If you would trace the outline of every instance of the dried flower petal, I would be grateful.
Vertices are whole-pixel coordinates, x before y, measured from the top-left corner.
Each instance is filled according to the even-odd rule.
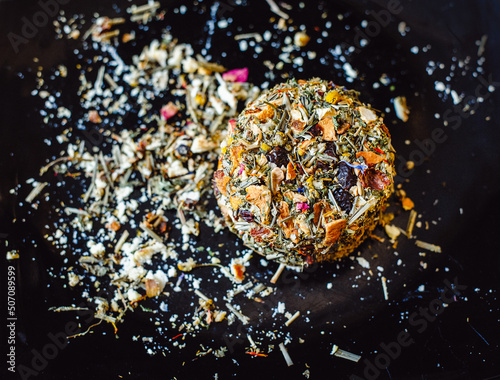
[[[258,242],[261,242],[266,238],[272,233],[270,229],[262,227],[258,227],[260,228],[255,228],[251,229],[250,233],[253,238]]]
[[[226,81],[229,82],[246,82],[248,78],[248,68],[244,68],[234,69],[226,72],[222,74],[222,78]]]
[[[162,116],[165,120],[167,120],[175,115],[176,115],[179,110],[177,106],[172,102],[169,102],[169,103],[163,106],[160,111]]]
[[[297,211],[304,211],[309,209],[309,207],[308,203],[304,202],[300,202],[296,204],[296,207]]]
[[[260,112],[256,114],[257,118],[261,121],[264,121],[274,116],[274,108],[269,105],[265,105],[261,110]]]
[[[298,46],[299,47],[303,47],[307,45],[310,40],[310,38],[305,31],[298,31],[294,36],[294,45]]]
[[[230,119],[228,123],[229,123],[229,133],[231,134],[233,133],[236,126],[237,121],[234,119]]]
[[[115,220],[113,220],[113,221],[107,224],[106,223],[106,228],[107,228],[113,231],[118,231],[121,227],[120,223]]]

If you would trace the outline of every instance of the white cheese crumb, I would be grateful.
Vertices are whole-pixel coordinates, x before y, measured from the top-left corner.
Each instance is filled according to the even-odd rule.
[[[397,96],[399,97],[394,98],[394,107],[396,112],[396,116],[401,120],[404,122],[408,121],[410,111],[407,105],[406,97],[402,96]]]
[[[356,257],[358,264],[364,268],[368,269],[370,268],[370,264],[365,258],[361,257]]]
[[[278,305],[276,309],[276,312],[282,314],[285,312],[285,303],[283,302],[278,302]]]

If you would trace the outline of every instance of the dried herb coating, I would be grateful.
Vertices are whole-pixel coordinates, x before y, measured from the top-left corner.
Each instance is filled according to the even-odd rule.
[[[315,78],[308,81],[291,80],[275,87],[249,104],[236,120],[229,123],[228,134],[221,146],[218,168],[214,176],[215,195],[229,229],[243,239],[244,243],[258,253],[291,266],[301,267],[315,261],[334,260],[351,253],[370,233],[377,224],[383,204],[393,190],[394,154],[389,133],[383,121],[371,107],[360,102],[356,92],[320,79]]]

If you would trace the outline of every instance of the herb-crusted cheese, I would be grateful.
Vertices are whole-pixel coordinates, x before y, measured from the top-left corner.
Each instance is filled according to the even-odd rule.
[[[349,254],[361,243],[377,224],[383,204],[393,190],[394,154],[389,133],[381,117],[368,105],[361,103],[356,92],[317,78],[306,81],[289,81],[275,87],[254,101],[234,120],[229,123],[228,135],[223,143],[218,168],[214,176],[214,186],[218,203],[230,229],[241,237],[246,244],[260,254],[271,257],[287,265],[300,266],[314,261],[333,260]]]

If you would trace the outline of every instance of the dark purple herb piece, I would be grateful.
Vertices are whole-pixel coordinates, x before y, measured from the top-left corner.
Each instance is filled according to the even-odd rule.
[[[310,128],[309,132],[314,136],[317,136],[322,135],[322,130],[317,124]]]
[[[275,164],[279,167],[285,166],[286,167],[288,163],[288,158],[287,151],[284,149],[278,146],[276,146],[268,153],[266,155],[267,160],[271,163]]]
[[[247,210],[239,210],[239,217],[240,217],[246,221],[249,222],[253,222],[253,217],[251,212]]]
[[[333,193],[335,200],[342,210],[347,212],[351,210],[353,203],[353,196],[347,191],[339,188],[333,191]]]
[[[325,172],[333,169],[335,164],[336,163],[325,161],[327,162],[318,160],[316,162],[316,169],[320,169],[324,171]]]
[[[333,157],[337,157],[336,152],[336,146],[334,142],[330,141],[329,141],[327,142],[326,143],[326,147],[324,153],[326,155]]]
[[[341,186],[345,189],[349,189],[353,186],[357,184],[357,179],[354,173],[352,168],[346,163],[342,161],[339,164],[339,172],[337,176],[338,181]]]

